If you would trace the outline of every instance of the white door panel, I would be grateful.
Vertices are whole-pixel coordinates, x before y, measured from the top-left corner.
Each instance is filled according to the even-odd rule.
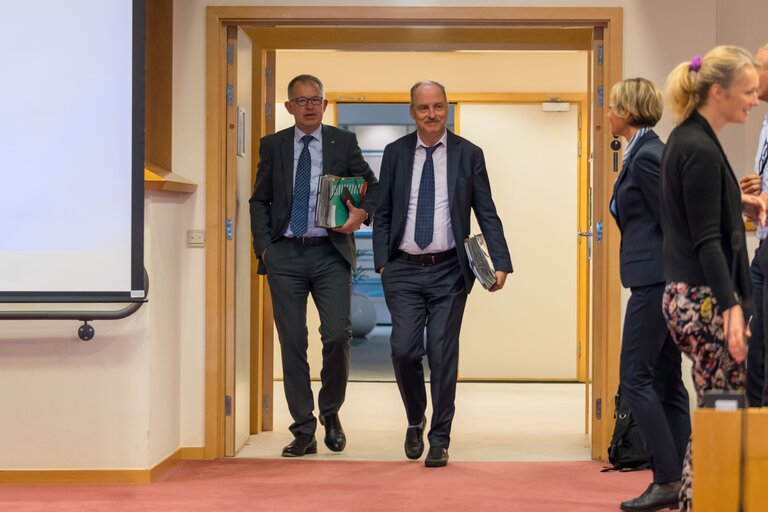
[[[462,327],[459,372],[460,378],[481,379],[575,379],[577,370],[577,242],[578,112],[574,105],[569,112],[542,112],[541,105],[485,104],[460,104],[460,134],[483,149],[496,205],[510,249],[514,271],[508,278],[504,290],[490,294],[476,283],[469,297]],[[473,218],[473,234],[480,232]]]

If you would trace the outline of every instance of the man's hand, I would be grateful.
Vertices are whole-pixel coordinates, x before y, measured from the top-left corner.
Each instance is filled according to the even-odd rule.
[[[761,177],[756,174],[749,174],[741,179],[739,183],[741,189],[744,194],[753,195],[758,195],[761,191]]]
[[[761,227],[765,227],[766,223],[766,218],[768,207],[768,195],[764,194],[761,194],[757,196],[753,195],[742,194],[741,198],[742,202],[742,211],[748,220],[758,222]]]
[[[367,212],[363,209],[354,207],[351,201],[347,200],[346,204],[349,212],[349,217],[346,223],[342,226],[337,228],[333,228],[334,231],[346,234],[350,234],[355,232],[367,218],[368,216]]]
[[[496,271],[496,282],[489,290],[489,292],[494,292],[499,290],[503,288],[507,276],[507,272],[500,271]]]

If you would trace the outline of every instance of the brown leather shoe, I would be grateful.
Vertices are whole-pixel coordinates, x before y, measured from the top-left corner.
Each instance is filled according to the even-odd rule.
[[[346,443],[346,439],[345,434],[339,419],[338,414],[332,414],[330,415],[322,416],[318,419],[325,428],[324,444],[333,452],[340,452],[344,450]]]
[[[309,454],[317,454],[317,443],[314,435],[302,434],[298,434],[291,443],[284,447],[282,453],[282,457],[300,457]]]

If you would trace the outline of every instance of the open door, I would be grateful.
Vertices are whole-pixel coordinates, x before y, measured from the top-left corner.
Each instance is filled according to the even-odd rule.
[[[581,256],[579,235],[579,198],[587,195],[587,190],[579,190],[588,182],[581,179],[587,167],[580,165],[581,102],[541,103],[496,102],[492,103],[461,102],[459,106],[458,129],[462,135],[483,148],[497,209],[504,224],[515,271],[504,290],[493,295],[480,291],[470,294],[463,329],[473,334],[473,342],[462,345],[458,375],[464,380],[501,380],[584,381],[583,368],[586,353],[580,347],[579,326],[587,320],[588,288],[579,285],[580,273],[586,269],[588,262]],[[473,221],[473,233],[480,233],[479,227]]]

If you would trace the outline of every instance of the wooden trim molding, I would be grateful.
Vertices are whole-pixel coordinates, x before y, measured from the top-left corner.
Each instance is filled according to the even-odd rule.
[[[180,447],[150,469],[121,470],[0,470],[0,484],[116,484],[120,483],[141,484],[146,484],[154,482],[161,478],[181,460],[202,460],[204,456],[204,447]]]
[[[482,32],[514,27],[530,30],[552,30],[555,26],[587,29],[591,35],[599,31],[604,48],[605,64],[594,69],[595,83],[606,87],[622,78],[622,8],[578,7],[545,8],[485,7],[303,7],[207,6],[206,11],[206,232],[209,240],[206,246],[205,389],[205,459],[224,456],[225,327],[227,316],[225,301],[226,268],[223,220],[227,202],[225,118],[226,110],[224,90],[226,26],[240,26],[254,39],[254,52],[281,48],[289,39],[304,49],[326,48],[341,41],[345,49],[370,50],[373,44],[386,45],[392,38],[372,42],[370,35],[398,30],[402,33],[439,30],[441,44],[451,45],[452,34],[462,33],[464,38]],[[595,243],[593,264],[596,268],[592,278],[594,303],[593,312],[594,373],[592,404],[599,398],[603,406],[600,419],[593,415],[592,453],[594,458],[604,458],[611,427],[612,398],[618,384],[618,356],[620,349],[621,306],[618,267],[618,234],[608,227],[601,243]],[[595,151],[594,216],[608,226],[607,205],[612,176],[604,167],[610,156],[609,133],[601,127],[592,133]],[[513,49],[524,42],[517,37],[527,31],[519,30],[508,33],[508,40],[495,47],[489,42],[482,44],[484,49]],[[595,125],[602,125],[604,110],[595,108]],[[266,322],[272,321],[265,300],[262,319]],[[354,41],[361,31],[366,31],[366,41]],[[266,366],[268,354],[264,353],[262,363]],[[415,44],[409,50],[423,49]]]
[[[190,194],[194,192],[197,188],[197,184],[177,174],[145,161],[144,180],[144,184],[145,190],[152,190],[164,192],[170,192]]]

